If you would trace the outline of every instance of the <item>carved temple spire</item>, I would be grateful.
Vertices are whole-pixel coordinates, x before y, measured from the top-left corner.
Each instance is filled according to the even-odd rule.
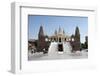
[[[80,36],[80,34],[78,26],[77,25],[75,32],[75,36]]]
[[[80,50],[80,32],[78,26],[77,26],[75,30],[74,42],[74,46],[73,44],[74,47],[73,50],[75,51]]]
[[[63,34],[65,34],[64,28],[63,30]]]
[[[62,31],[60,25],[59,28],[58,32],[61,33]]]
[[[55,30],[54,34],[57,35],[57,30]]]
[[[39,34],[37,35],[41,36],[44,36],[43,26],[41,25],[39,30]]]

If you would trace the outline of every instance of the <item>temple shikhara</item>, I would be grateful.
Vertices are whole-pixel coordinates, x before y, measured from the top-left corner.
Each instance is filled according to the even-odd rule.
[[[38,35],[38,39],[29,39],[28,44],[28,50],[29,54],[35,55],[33,54],[38,53],[39,53],[51,55],[52,57],[52,55],[63,54],[68,54],[73,53],[77,51],[81,51],[83,49],[87,49],[88,45],[88,39],[87,41],[88,37],[86,35],[86,41],[83,45],[85,46],[80,46],[82,45],[80,41],[80,31],[78,26],[75,27],[75,31],[74,34],[70,35],[70,36],[66,34],[64,30],[59,26],[59,29],[55,29],[54,33],[53,34],[49,36],[50,35],[45,35],[44,27],[41,25],[39,29]]]

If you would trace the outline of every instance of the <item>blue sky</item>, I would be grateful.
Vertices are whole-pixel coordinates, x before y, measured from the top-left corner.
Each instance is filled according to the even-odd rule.
[[[40,26],[42,25],[44,30],[45,36],[46,34],[50,36],[54,34],[54,31],[60,27],[65,30],[66,35],[70,35],[69,36],[75,33],[75,29],[77,25],[78,26],[80,31],[81,37],[81,42],[84,42],[85,38],[86,35],[87,37],[88,33],[88,17],[84,17],[74,16],[50,16],[36,15],[29,15],[28,18],[28,31],[29,37],[27,38],[32,39],[37,39],[38,38],[38,34]]]

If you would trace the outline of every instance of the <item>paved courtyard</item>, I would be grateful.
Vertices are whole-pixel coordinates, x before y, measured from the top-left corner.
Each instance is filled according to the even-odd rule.
[[[85,51],[87,50],[85,50],[80,51],[82,52],[78,51],[74,53],[68,53],[70,54],[66,53],[62,53],[62,54],[57,53],[52,55],[48,54],[43,54],[42,52],[38,53],[30,54],[29,53],[28,58],[31,62],[31,60],[48,60],[61,59],[79,59],[88,58],[88,52]]]

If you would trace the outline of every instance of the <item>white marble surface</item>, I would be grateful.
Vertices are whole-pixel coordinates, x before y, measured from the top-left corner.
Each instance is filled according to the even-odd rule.
[[[52,54],[52,55],[40,53],[36,53],[32,55],[27,56],[29,57],[29,60],[46,60],[59,59],[77,59],[88,58],[88,51],[87,53],[84,49],[83,51],[79,52],[81,51],[78,51],[74,53],[68,53],[70,54],[66,53],[60,53]]]

